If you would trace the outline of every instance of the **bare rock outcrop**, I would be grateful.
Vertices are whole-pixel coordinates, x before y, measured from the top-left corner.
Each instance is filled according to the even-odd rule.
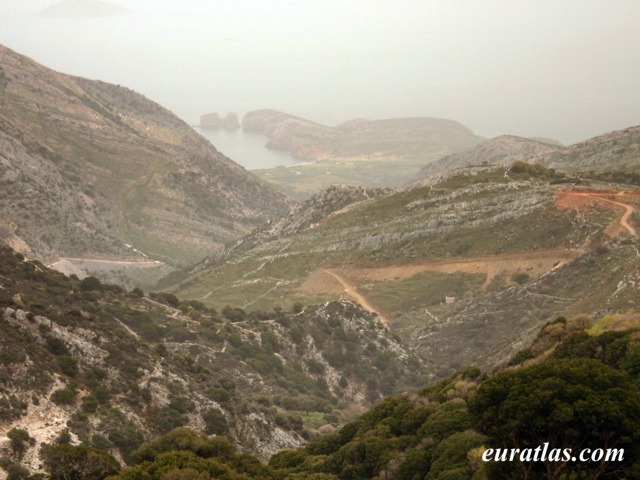
[[[221,117],[218,113],[214,113],[208,114],[201,116],[200,121],[200,128],[206,128],[221,129],[234,130],[239,129],[241,126],[236,113],[230,112],[224,117]]]

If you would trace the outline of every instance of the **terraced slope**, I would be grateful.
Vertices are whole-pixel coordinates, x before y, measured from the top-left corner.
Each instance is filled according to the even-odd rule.
[[[555,189],[542,182],[511,179],[503,170],[491,170],[475,176],[454,178],[435,187],[425,187],[393,193],[359,202],[287,235],[274,226],[274,235],[270,238],[263,235],[259,244],[251,242],[250,237],[242,242],[254,246],[248,250],[232,251],[222,261],[181,284],[176,291],[185,297],[200,298],[213,291],[206,301],[258,307],[283,296],[305,297],[304,281],[320,269],[337,267],[343,271],[366,267],[383,268],[399,265],[411,266],[453,257],[469,257],[517,253],[539,249],[570,248],[579,246],[588,233],[578,227],[574,216],[554,206]]]

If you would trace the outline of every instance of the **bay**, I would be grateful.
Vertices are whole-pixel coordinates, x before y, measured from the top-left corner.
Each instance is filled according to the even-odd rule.
[[[232,130],[194,127],[196,131],[212,143],[218,151],[248,170],[266,169],[290,165],[300,162],[286,152],[269,149],[265,146],[268,140],[266,136],[255,133],[249,133],[245,132],[241,129]]]

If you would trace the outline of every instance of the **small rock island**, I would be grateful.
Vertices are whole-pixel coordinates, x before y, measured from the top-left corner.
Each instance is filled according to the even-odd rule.
[[[200,128],[224,129],[231,130],[239,129],[241,126],[236,113],[230,112],[224,117],[220,117],[219,113],[214,113],[208,114],[201,116],[200,121]]]

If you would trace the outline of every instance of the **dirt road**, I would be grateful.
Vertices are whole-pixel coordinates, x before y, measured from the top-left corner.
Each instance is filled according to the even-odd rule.
[[[572,250],[562,247],[551,249],[483,256],[435,259],[387,265],[352,265],[339,268],[321,269],[311,273],[300,288],[304,292],[338,295],[345,292],[365,309],[379,314],[385,324],[389,319],[381,315],[380,310],[371,300],[357,290],[357,285],[372,282],[396,282],[426,271],[435,271],[445,273],[461,272],[486,275],[483,287],[487,287],[495,277],[507,278],[516,273],[525,273],[532,278],[537,278],[569,262],[585,252],[577,249]],[[597,203],[615,211],[624,210],[605,230],[606,234],[613,237],[625,232],[633,236],[637,235],[637,230],[632,224],[631,216],[635,209],[635,203],[640,201],[640,191],[627,192],[578,190],[561,191],[556,198],[556,204],[559,208],[576,209],[584,207],[588,208]]]
[[[583,206],[588,206],[590,202],[604,202],[604,206],[611,208],[611,205],[624,209],[624,212],[618,217],[612,221],[605,231],[606,234],[612,237],[618,236],[623,230],[633,236],[637,236],[637,229],[628,221],[636,208],[630,202],[639,200],[640,196],[636,191],[632,192],[621,192],[605,191],[601,192],[593,191],[571,190],[567,190],[558,194],[557,201],[558,206],[566,208],[579,208]],[[629,203],[624,203],[625,199]]]
[[[630,205],[612,200],[603,196],[599,194],[590,195],[582,193],[578,195],[587,195],[606,202],[622,207],[625,211],[621,217],[617,220],[623,228],[627,230],[630,235],[636,236],[636,229],[628,223],[629,217],[633,214],[634,208]]]
[[[388,319],[381,313],[379,308],[375,307],[366,297],[358,292],[355,284],[339,273],[328,269],[324,269],[321,271],[331,276],[339,282],[344,288],[345,293],[352,297],[362,308],[370,312],[378,314],[382,323],[387,323]]]
[[[73,262],[80,262],[95,263],[109,265],[122,265],[145,266],[157,266],[163,263],[159,261],[122,261],[106,260],[83,258],[64,257],[60,257],[57,261],[46,266],[51,268],[57,265],[66,261]]]
[[[307,277],[300,290],[308,293],[337,295],[346,293],[367,311],[379,314],[383,323],[391,321],[372,300],[358,291],[357,284],[386,281],[399,281],[426,271],[436,271],[446,273],[464,272],[482,274],[486,275],[484,284],[485,288],[496,276],[508,276],[516,272],[526,273],[533,278],[537,278],[581,255],[579,251],[562,248],[551,249],[523,252],[460,258],[432,259],[402,264],[361,266],[355,265],[340,268],[318,269]]]

